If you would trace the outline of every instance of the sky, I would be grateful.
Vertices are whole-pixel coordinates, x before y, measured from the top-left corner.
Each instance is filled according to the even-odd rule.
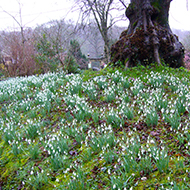
[[[58,20],[63,19],[76,21],[78,18],[78,13],[76,12],[76,8],[73,8],[73,0],[0,0],[0,30],[12,30],[19,27],[18,23],[21,23],[20,16],[22,14],[22,25],[25,27],[34,27],[53,20]],[[189,23],[190,15],[190,4],[187,11],[186,0],[173,0],[170,6],[170,14],[169,21],[171,28],[185,30],[190,30],[190,21]],[[127,20],[126,22],[119,23],[117,25],[128,26]],[[21,10],[21,14],[19,14],[19,9]],[[17,22],[13,19],[16,18]]]

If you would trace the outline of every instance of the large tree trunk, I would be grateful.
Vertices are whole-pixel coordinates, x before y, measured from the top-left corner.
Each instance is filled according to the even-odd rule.
[[[126,67],[131,66],[135,66],[139,63],[145,65],[155,62],[161,66],[163,60],[167,64],[172,67],[177,67],[184,66],[183,61],[184,49],[182,44],[178,41],[178,37],[172,33],[168,22],[169,10],[170,4],[172,0],[131,0],[131,2],[126,10],[126,16],[129,18],[130,24],[127,30],[122,32],[119,40],[112,46],[111,50],[111,54],[112,62],[115,63],[121,61]]]

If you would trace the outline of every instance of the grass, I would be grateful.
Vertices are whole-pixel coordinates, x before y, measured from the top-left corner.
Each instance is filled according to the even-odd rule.
[[[190,73],[184,69],[173,69],[166,67],[154,67],[148,68],[140,66],[134,68],[130,68],[124,71],[120,70],[109,69],[98,72],[86,71],[81,74],[50,73],[38,76],[22,77],[13,78],[0,82],[0,188],[5,189],[82,189],[159,189],[190,189],[190,100]]]

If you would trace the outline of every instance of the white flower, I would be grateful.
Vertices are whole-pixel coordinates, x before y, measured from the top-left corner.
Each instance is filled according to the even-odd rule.
[[[59,179],[57,177],[56,182],[59,182]]]
[[[146,181],[147,179],[147,177],[142,177],[141,179],[142,181]]]

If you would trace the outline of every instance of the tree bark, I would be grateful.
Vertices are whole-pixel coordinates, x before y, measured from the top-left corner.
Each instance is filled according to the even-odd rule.
[[[177,36],[173,34],[170,28],[168,20],[169,14],[169,10],[170,4],[172,0],[131,0],[130,4],[126,10],[126,15],[130,22],[129,26],[127,30],[122,32],[120,38],[111,48],[111,58],[113,63],[117,64],[120,60],[126,67],[135,66],[139,64],[146,65],[156,62],[159,65],[161,65],[163,61],[171,67],[177,67],[184,66],[183,59],[184,51],[184,47],[179,41]]]

